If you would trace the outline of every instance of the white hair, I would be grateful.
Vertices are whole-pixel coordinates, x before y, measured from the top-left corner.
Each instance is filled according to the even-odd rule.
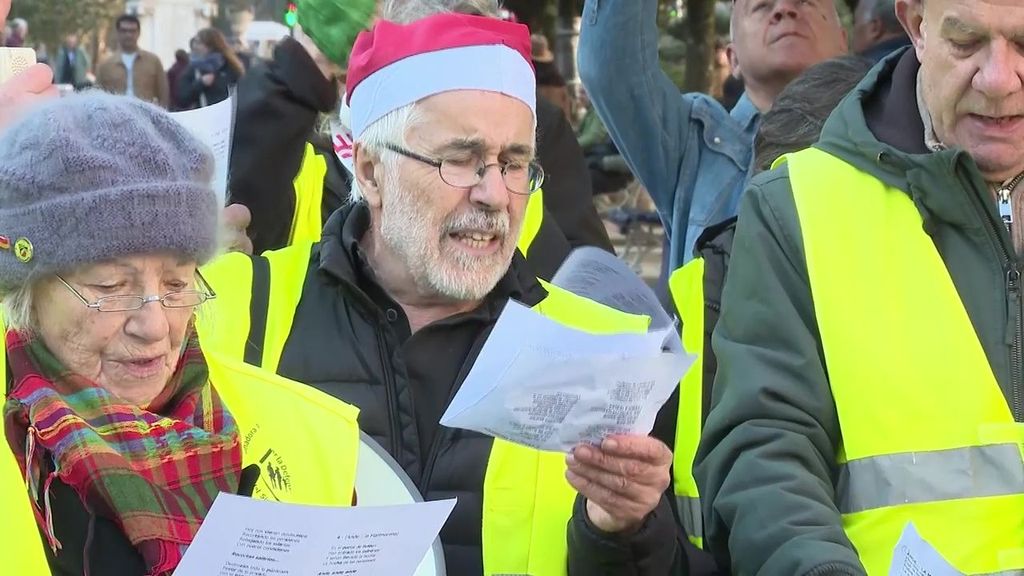
[[[6,329],[31,332],[35,329],[35,322],[33,310],[33,296],[39,283],[29,282],[11,291],[0,295],[0,307]]]
[[[408,24],[423,18],[442,13],[454,13],[473,14],[497,18],[500,14],[501,7],[499,0],[384,0],[381,6],[380,15],[383,19],[401,24]]]
[[[361,153],[369,153],[377,155],[381,160],[387,173],[395,173],[399,159],[398,155],[388,150],[387,145],[396,145],[406,148],[407,144],[406,136],[411,127],[417,123],[420,118],[416,104],[414,103],[397,109],[385,115],[366,128],[361,136],[355,139],[355,143],[361,145]],[[359,186],[358,179],[353,177],[350,195],[350,202],[356,203],[366,200]]]

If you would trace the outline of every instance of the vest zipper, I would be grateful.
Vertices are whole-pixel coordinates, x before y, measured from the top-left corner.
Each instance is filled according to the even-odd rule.
[[[388,412],[388,422],[390,430],[389,449],[390,454],[398,461],[401,461],[399,450],[399,438],[400,432],[398,422],[398,416],[397,401],[395,397],[396,393],[394,389],[394,380],[388,359],[388,349],[385,337],[381,331],[377,331],[377,337],[381,363],[385,381],[385,389],[386,401]]]
[[[448,429],[439,424],[431,443],[420,484],[424,500],[426,500],[429,492],[431,478],[442,440],[443,436],[448,433]]]
[[[1007,289],[1010,308],[1009,312],[1013,317],[1014,328],[1011,349],[1012,412],[1016,421],[1022,421],[1022,397],[1021,391],[1022,365],[1024,361],[1022,357],[1022,334],[1021,309],[1020,288],[1021,272],[1015,267],[1007,271]]]
[[[1012,193],[1021,182],[1024,181],[1024,171],[999,188],[998,193],[999,199],[1003,202],[1008,202]]]
[[[982,200],[984,196],[979,196],[976,186],[972,186],[974,202],[987,226],[989,232],[1002,257],[1001,265],[1006,275],[1006,283],[1008,324],[1012,325],[1013,332],[1010,355],[1010,386],[1011,390],[1010,407],[1015,421],[1020,422],[1024,421],[1024,398],[1021,391],[1022,385],[1022,371],[1024,371],[1024,358],[1022,358],[1022,329],[1020,286],[1021,273],[1017,263],[1016,256],[1003,240],[1000,232],[1005,230],[1005,225],[1001,220],[997,221],[993,218],[987,204]],[[1023,174],[1014,179],[1018,183],[1024,178]],[[999,200],[1006,185],[998,191]]]
[[[1021,273],[1014,258],[1007,275],[1007,290],[1010,309],[1008,313],[1013,315],[1014,329],[1011,347],[1011,365],[1012,411],[1015,421],[1019,422],[1024,421],[1024,406],[1022,406],[1022,388],[1024,384],[1024,353],[1022,349],[1022,341],[1024,341],[1024,324],[1022,324],[1022,315],[1020,291],[1021,287]],[[1024,178],[1024,171],[999,188],[997,192],[997,201],[1009,204],[1011,195]],[[1016,223],[1014,233],[1019,234],[1023,232],[1020,228],[1021,223]],[[1004,255],[1006,250],[1004,246]]]

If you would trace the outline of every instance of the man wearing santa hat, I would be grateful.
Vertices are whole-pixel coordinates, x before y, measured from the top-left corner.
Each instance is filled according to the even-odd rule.
[[[360,427],[392,455],[427,500],[457,497],[459,502],[441,534],[449,576],[599,574],[666,575],[682,569],[675,522],[665,497],[672,455],[666,445],[651,437],[616,436],[597,446],[579,446],[571,456],[537,451],[465,430],[442,427],[438,423],[507,302],[512,298],[561,323],[592,332],[643,331],[645,322],[538,281],[515,248],[530,194],[542,186],[545,174],[536,161],[536,87],[526,26],[465,14],[439,14],[404,25],[381,19],[357,40],[349,62],[347,90],[354,141],[355,201],[332,216],[319,243],[298,245],[257,257],[233,253],[204,273],[219,296],[200,332],[205,348],[233,354],[360,407]]]

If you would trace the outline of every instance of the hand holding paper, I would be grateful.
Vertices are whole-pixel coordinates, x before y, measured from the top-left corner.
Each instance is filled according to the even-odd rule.
[[[612,436],[604,440],[600,446],[579,445],[566,458],[568,469],[565,475],[571,486],[587,499],[587,514],[593,524],[604,532],[631,532],[640,528],[646,518],[657,506],[670,481],[670,471],[673,455],[666,445],[655,438],[640,436]]]
[[[28,107],[51,98],[59,97],[59,91],[53,83],[53,74],[49,66],[36,63],[35,51],[27,48],[0,48],[0,131],[15,121]],[[0,23],[3,19],[8,5],[0,6]]]

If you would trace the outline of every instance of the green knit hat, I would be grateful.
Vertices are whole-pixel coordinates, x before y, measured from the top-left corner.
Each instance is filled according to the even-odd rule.
[[[346,67],[349,55],[358,34],[369,25],[376,11],[376,0],[297,0],[297,13],[298,23],[319,49],[330,60],[339,66]]]

